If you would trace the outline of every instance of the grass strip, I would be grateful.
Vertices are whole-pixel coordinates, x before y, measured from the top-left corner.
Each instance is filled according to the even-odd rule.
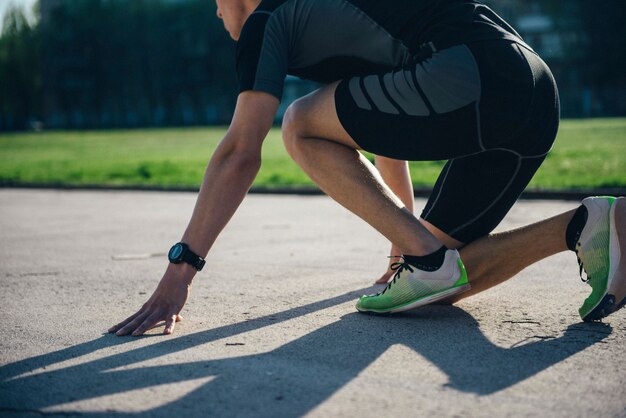
[[[24,184],[31,183],[48,184],[121,186],[198,187],[209,159],[225,132],[223,127],[205,128],[153,129],[113,131],[62,131],[0,134],[0,183]],[[563,120],[556,144],[530,185],[530,189],[626,188],[626,118],[603,118],[605,119]],[[263,166],[253,186],[265,188],[313,187],[313,183],[287,155],[280,138],[280,130],[276,127],[270,133],[263,147]],[[415,187],[432,187],[446,161],[411,162],[410,167]]]

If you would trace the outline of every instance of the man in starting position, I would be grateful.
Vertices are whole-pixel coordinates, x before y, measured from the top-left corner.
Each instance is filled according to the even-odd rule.
[[[261,165],[261,145],[271,127],[281,97],[284,77],[290,74],[324,83],[326,86],[291,104],[282,125],[284,143],[290,155],[324,192],[384,234],[404,256],[395,264],[396,274],[380,294],[360,297],[356,307],[360,312],[399,312],[439,300],[455,301],[501,283],[534,262],[568,249],[576,252],[593,291],[580,308],[582,320],[598,320],[619,309],[626,301],[626,249],[626,198],[590,197],[578,208],[521,229],[489,236],[518,198],[547,155],[557,134],[559,118],[558,92],[549,68],[506,22],[484,5],[473,0],[217,0],[217,13],[237,45],[237,68],[240,90],[232,123],[209,163],[192,217],[181,241],[169,251],[170,264],[153,295],[139,311],[109,330],[119,335],[140,335],[160,321],[165,321],[164,334],[172,333],[194,276],[217,237],[244,198]],[[411,194],[405,160],[443,160],[448,160],[419,219],[396,196]],[[378,171],[358,150],[366,150],[381,157]]]

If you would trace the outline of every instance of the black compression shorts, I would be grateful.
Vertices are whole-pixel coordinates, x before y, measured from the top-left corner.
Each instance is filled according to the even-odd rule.
[[[346,79],[338,85],[335,95],[337,113],[344,128],[363,149],[378,155],[403,160],[448,160],[437,181],[421,217],[459,241],[468,243],[491,232],[501,221],[525,188],[547,155],[555,139],[559,122],[559,100],[556,85],[548,67],[534,52],[522,44],[501,40],[492,40],[456,46],[438,51],[433,44],[424,56],[424,48],[413,62],[402,70]]]

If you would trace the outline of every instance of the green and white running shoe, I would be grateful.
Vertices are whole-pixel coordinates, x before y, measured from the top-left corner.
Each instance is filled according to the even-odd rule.
[[[583,200],[582,204],[587,208],[588,214],[587,220],[576,245],[576,251],[580,268],[581,278],[584,269],[587,277],[586,281],[592,288],[592,292],[587,298],[579,310],[581,318],[585,321],[594,321],[599,320],[621,308],[626,302],[626,260],[621,257],[621,253],[626,250],[626,201],[622,198],[617,199],[613,197],[591,197]]]
[[[403,258],[403,262],[393,263],[392,268],[397,271],[394,277],[382,292],[375,295],[365,295],[360,298],[356,305],[357,310],[361,312],[388,313],[395,313],[410,310],[469,290],[470,286],[466,270],[460,258],[458,251],[454,250],[446,250],[443,266],[432,272],[421,270],[410,264]]]

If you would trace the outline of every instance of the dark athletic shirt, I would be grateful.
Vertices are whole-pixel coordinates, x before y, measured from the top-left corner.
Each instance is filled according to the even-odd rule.
[[[281,100],[284,78],[288,74],[323,83],[330,82],[354,76],[394,70],[406,64],[417,50],[430,43],[438,50],[482,40],[503,39],[521,42],[519,35],[502,19],[485,5],[473,0],[263,0],[246,21],[237,44],[236,63],[240,92],[250,90],[267,92]]]

